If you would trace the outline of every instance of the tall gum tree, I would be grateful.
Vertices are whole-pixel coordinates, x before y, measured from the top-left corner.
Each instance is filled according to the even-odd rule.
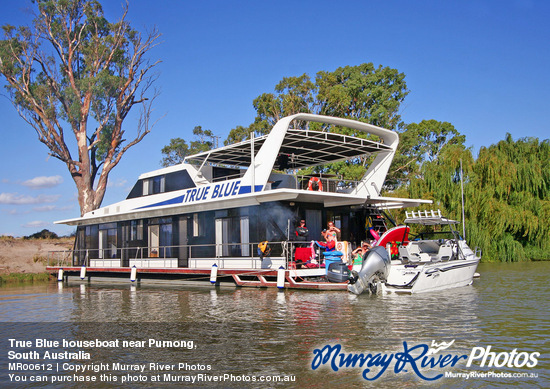
[[[323,71],[317,73],[314,81],[306,74],[296,77],[285,77],[275,87],[275,93],[263,93],[252,102],[257,114],[253,123],[247,127],[239,126],[231,130],[224,143],[227,145],[248,139],[252,131],[257,135],[267,134],[275,123],[283,117],[299,113],[310,113],[354,119],[394,130],[400,121],[399,106],[408,93],[404,74],[388,67],[380,66],[376,67],[371,63],[364,63],[359,65],[340,67],[331,72]],[[354,160],[326,165],[318,168],[319,172],[337,174],[345,179],[358,180],[365,174],[369,159],[363,158]],[[294,127],[341,133],[361,137],[368,137],[363,133],[340,127],[295,121]],[[311,169],[306,169],[301,173],[308,174]]]
[[[21,117],[36,131],[39,140],[49,148],[50,155],[65,163],[77,187],[81,214],[97,209],[104,198],[109,174],[129,148],[140,142],[151,129],[152,104],[158,93],[153,87],[156,76],[151,71],[160,61],[150,62],[145,55],[157,45],[160,34],[155,28],[143,35],[132,28],[126,20],[128,6],[124,6],[122,18],[114,24],[106,20],[100,2],[92,0],[36,0],[37,13],[31,27],[3,25],[4,39],[0,41],[0,73],[4,76],[9,97]],[[136,136],[129,140],[124,139],[125,133],[123,123],[133,106],[141,107]],[[64,136],[72,131],[76,141],[76,151],[69,148]]]

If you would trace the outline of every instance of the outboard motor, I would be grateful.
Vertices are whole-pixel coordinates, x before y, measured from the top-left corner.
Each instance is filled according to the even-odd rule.
[[[349,282],[348,289],[350,292],[358,295],[369,289],[373,290],[376,287],[375,282],[376,275],[382,282],[386,280],[390,272],[391,260],[385,248],[380,246],[375,246],[367,252],[363,258],[362,266],[359,272],[353,271]]]
[[[327,277],[328,281],[336,283],[340,283],[348,281],[351,275],[351,273],[346,264],[341,262],[336,262],[328,264]]]

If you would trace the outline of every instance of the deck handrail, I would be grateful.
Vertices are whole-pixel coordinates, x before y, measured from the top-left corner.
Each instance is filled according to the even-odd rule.
[[[257,250],[259,242],[239,243],[211,244],[177,245],[159,246],[117,247],[115,257],[109,257],[106,253],[114,250],[110,248],[104,249],[76,249],[49,251],[49,258],[48,265],[57,267],[70,266],[90,266],[90,260],[120,260],[122,265],[122,260],[165,260],[169,259],[188,260],[202,260],[206,259],[225,260],[260,259]],[[268,242],[272,249],[275,247],[280,248],[277,254],[272,256],[274,258],[284,258],[285,262],[285,267],[288,268],[289,261],[293,259],[295,245],[298,244],[302,245],[308,243],[304,241],[272,241]],[[248,252],[248,255],[217,255],[222,252],[224,247],[230,248],[240,247],[241,251]],[[216,255],[193,255],[193,248],[196,254],[200,248],[205,249],[211,249]],[[186,255],[182,258],[176,250],[183,249],[187,251]],[[154,249],[158,250],[158,256],[151,256],[150,253]],[[130,255],[131,250],[136,250],[135,255]],[[124,259],[123,255],[126,250],[127,255]],[[84,256],[79,260],[78,256]],[[243,251],[243,247],[248,248]],[[98,255],[101,251],[103,255]]]

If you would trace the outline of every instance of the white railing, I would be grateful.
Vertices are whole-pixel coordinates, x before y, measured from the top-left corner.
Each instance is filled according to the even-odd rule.
[[[158,267],[178,267],[179,262],[198,260],[236,261],[245,259],[254,260],[259,260],[258,247],[259,242],[249,243],[207,244],[191,245],[178,245],[147,247],[129,247],[113,249],[89,249],[54,251],[49,252],[48,265],[58,267],[81,266],[90,266],[94,264],[104,263],[100,267],[132,267],[132,263],[139,261],[153,261],[158,262]],[[268,243],[272,250],[270,257],[284,260],[285,267],[288,267],[288,263],[293,257],[293,242],[279,241]],[[105,265],[108,262],[118,262],[118,266]],[[106,255],[116,250],[116,255]],[[223,256],[219,253],[228,253]],[[243,251],[248,255],[242,255]],[[176,266],[173,265],[176,260]]]

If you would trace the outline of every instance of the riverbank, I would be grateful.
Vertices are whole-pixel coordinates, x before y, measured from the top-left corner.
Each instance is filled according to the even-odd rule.
[[[28,281],[47,280],[49,275],[45,272],[50,252],[55,251],[69,250],[73,248],[74,238],[44,239],[29,239],[6,237],[0,238],[0,282],[21,281]]]

